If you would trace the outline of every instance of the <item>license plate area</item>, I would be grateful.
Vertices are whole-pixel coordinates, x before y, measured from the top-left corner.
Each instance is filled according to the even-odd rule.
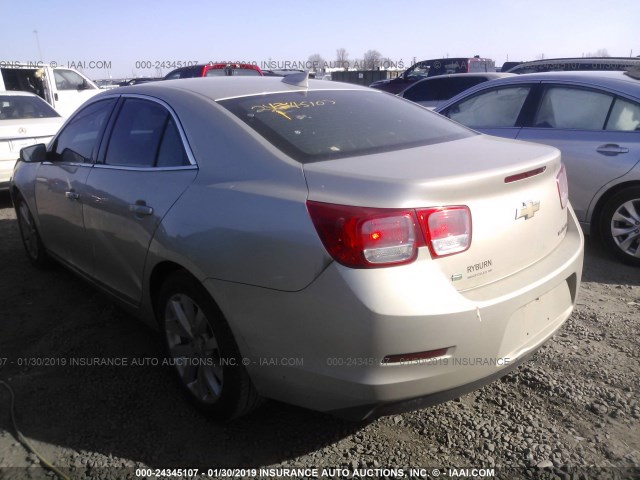
[[[557,329],[568,315],[572,308],[572,296],[566,280],[550,291],[519,308],[511,317],[507,324],[500,349],[500,356],[516,358],[537,345]]]

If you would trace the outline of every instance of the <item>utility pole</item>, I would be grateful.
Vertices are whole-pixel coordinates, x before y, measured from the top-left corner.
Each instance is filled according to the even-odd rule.
[[[38,51],[40,63],[41,62],[43,61],[43,58],[40,44],[39,39],[38,31],[37,30],[33,30],[34,35],[35,34]]]

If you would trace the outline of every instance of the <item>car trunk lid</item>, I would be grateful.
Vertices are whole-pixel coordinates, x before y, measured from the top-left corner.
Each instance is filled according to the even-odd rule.
[[[567,208],[562,208],[556,179],[561,167],[559,151],[551,147],[483,136],[476,136],[465,139],[387,153],[307,164],[304,168],[311,201],[366,207],[418,210],[432,207],[467,206],[472,214],[472,236],[470,248],[462,253],[434,258],[426,248],[417,261],[436,261],[440,271],[459,290],[469,289],[501,279],[525,268],[551,252],[563,239],[567,226]]]

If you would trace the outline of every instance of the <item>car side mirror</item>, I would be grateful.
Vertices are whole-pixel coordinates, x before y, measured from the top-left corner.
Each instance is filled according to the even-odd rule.
[[[45,144],[38,144],[26,147],[25,147],[20,150],[20,160],[27,163],[34,163],[45,162],[47,155],[47,148]]]
[[[78,85],[78,91],[91,89],[93,88],[86,79],[83,79],[81,84]]]

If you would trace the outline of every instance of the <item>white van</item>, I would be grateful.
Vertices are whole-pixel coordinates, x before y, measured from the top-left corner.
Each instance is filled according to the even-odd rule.
[[[50,104],[62,116],[66,118],[88,99],[100,92],[96,84],[76,70],[68,68],[52,67],[46,64],[24,64],[16,62],[0,62],[0,91],[27,91],[38,95]]]

